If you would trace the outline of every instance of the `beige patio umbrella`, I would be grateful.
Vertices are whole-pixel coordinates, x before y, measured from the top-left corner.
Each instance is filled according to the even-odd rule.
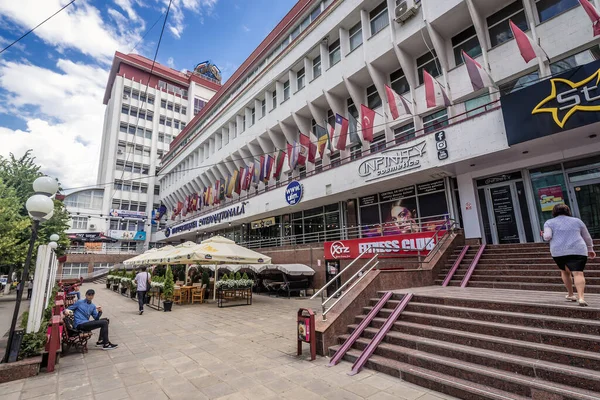
[[[153,248],[148,250],[143,253],[133,257],[124,261],[123,260],[123,264],[128,265],[132,265],[137,264],[138,261],[143,259],[143,258],[148,256],[160,250],[156,248]]]
[[[164,252],[152,258],[154,264],[181,264],[184,263],[178,260],[181,258],[193,253],[193,249],[199,245],[193,241],[188,241],[175,246],[170,251]]]
[[[154,264],[153,260],[159,258],[164,254],[174,249],[174,247],[170,245],[168,245],[156,250],[158,251],[144,253],[141,257],[136,260],[135,260],[134,264],[138,265],[145,264]]]

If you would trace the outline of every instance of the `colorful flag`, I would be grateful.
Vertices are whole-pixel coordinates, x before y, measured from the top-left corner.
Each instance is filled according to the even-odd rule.
[[[213,206],[212,205],[214,204],[214,199],[212,191],[212,186],[208,186],[207,189],[207,205]]]
[[[323,127],[317,124],[316,127],[316,133],[318,146],[317,146],[320,157],[323,158],[323,155],[328,144],[329,139],[329,135],[326,129]],[[289,150],[289,144],[288,146],[288,152]]]
[[[291,165],[292,159],[293,147],[291,144],[287,143],[286,142],[287,148],[287,154],[289,155],[288,160],[288,165],[292,170]]]
[[[451,105],[450,101],[445,92],[439,83],[425,70],[423,70],[423,75],[425,87],[426,100],[427,108],[431,108],[441,106],[447,107]]]
[[[190,195],[186,196],[184,202],[183,201],[183,206],[182,213],[181,211],[182,216],[186,216],[188,212],[189,200],[189,196]]]
[[[260,168],[259,179],[260,181],[264,181],[264,180],[265,174],[264,176],[265,169],[264,171],[265,165],[265,156],[260,156]]]
[[[226,197],[231,198],[234,190],[235,188],[235,183],[236,179],[235,174],[236,176],[237,171],[234,171],[234,176],[230,175],[228,176],[228,180],[226,193]]]
[[[241,167],[240,172],[240,182],[241,190],[247,190],[246,181],[247,181],[248,169],[247,167]]]
[[[368,142],[372,142],[374,137],[373,131],[375,115],[375,111],[366,106],[361,104],[361,112],[362,130],[363,138]]]
[[[300,140],[298,144],[299,148],[299,152],[297,164],[300,165],[305,166],[308,155],[309,148],[310,144],[310,138],[304,134],[300,133],[299,138]]]
[[[349,119],[348,117],[349,125],[349,135],[350,141],[349,145],[352,146],[358,145],[362,145],[362,143],[358,134],[358,122],[354,116],[350,113],[349,114]]]
[[[220,179],[219,196],[219,202],[224,201],[225,201],[226,197],[226,180],[223,178]]]
[[[284,162],[286,157],[286,153],[284,151],[280,150],[276,160],[276,163],[273,177],[275,180],[279,180],[283,169]]]
[[[157,212],[156,216],[156,220],[160,220],[167,212],[167,207],[163,204],[161,204],[158,209]]]
[[[255,187],[259,185],[260,179],[261,165],[258,160],[257,162],[255,159],[254,163],[254,167],[253,182],[255,186]]]
[[[580,4],[584,9],[592,22],[593,32],[593,36],[597,36],[600,35],[600,15],[597,9],[593,6],[589,0],[579,0]]]
[[[214,198],[214,202],[215,204],[219,204],[220,202],[220,186],[221,182],[220,180],[216,180],[215,185]]]
[[[521,54],[523,58],[526,63],[537,57],[548,58],[544,50],[528,36],[515,24],[509,19],[509,24],[518,47]]]
[[[409,115],[413,115],[413,110],[403,97],[395,92],[391,87],[385,85],[386,95],[391,115],[394,120],[398,119],[401,116]],[[371,125],[373,122],[375,112],[372,109],[373,113],[373,119],[371,119]],[[363,104],[362,108],[363,107],[367,108]]]
[[[234,187],[234,192],[239,195],[240,195],[241,191],[241,175],[240,171],[236,170],[237,171],[234,171],[235,182]]]
[[[481,65],[472,58],[463,50],[462,53],[466,68],[470,78],[474,92],[486,87],[496,86],[495,85],[488,73],[483,69]]]
[[[262,179],[265,183],[266,185],[271,177],[271,176],[274,160],[272,156],[271,155],[267,155],[265,159],[263,175],[263,179]]]
[[[203,203],[205,206],[208,205],[208,199],[207,195],[208,191],[207,187],[204,187],[203,194]]]
[[[336,149],[341,150],[345,150],[349,124],[347,119],[336,113],[335,124],[334,137],[337,137]]]
[[[254,163],[251,164],[251,165],[247,167],[248,172],[246,177],[245,188],[244,190],[248,191],[250,189],[252,181],[254,174]]]
[[[308,161],[314,164],[316,161],[317,147],[316,143],[315,143],[311,140],[309,144],[308,159]]]
[[[198,205],[197,209],[200,210],[202,209],[204,201],[203,203],[203,198],[204,196],[202,192],[202,195],[198,194]]]
[[[336,140],[335,135],[335,126],[334,126],[333,126],[326,121],[328,131],[329,139],[328,144],[328,148],[330,152],[333,152],[334,140]],[[334,124],[335,125],[335,121]]]

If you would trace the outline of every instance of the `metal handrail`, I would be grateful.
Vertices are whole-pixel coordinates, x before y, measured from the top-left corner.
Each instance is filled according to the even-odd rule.
[[[361,271],[365,269],[372,261],[378,258],[378,254],[375,255],[375,256],[370,259],[369,260],[364,266],[351,277],[342,285],[329,297],[321,304],[324,305],[337,295],[339,293],[343,290],[347,283],[348,282],[349,282],[362,272]],[[333,280],[329,282],[333,282],[335,280]]]

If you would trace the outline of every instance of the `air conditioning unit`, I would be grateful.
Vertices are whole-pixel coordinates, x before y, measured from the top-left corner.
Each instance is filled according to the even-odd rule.
[[[421,5],[420,1],[410,0],[405,0],[401,1],[397,1],[395,11],[395,19],[397,23],[402,24],[409,19],[417,14],[418,10]]]
[[[89,224],[89,228],[90,230],[94,230],[96,227],[96,225],[94,224]]]

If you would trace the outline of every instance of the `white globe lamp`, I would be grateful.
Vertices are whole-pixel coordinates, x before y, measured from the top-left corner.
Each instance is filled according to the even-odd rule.
[[[48,214],[53,213],[54,207],[54,203],[52,199],[46,195],[40,194],[35,194],[28,199],[26,203],[26,208],[30,216],[35,220],[39,221],[45,218]]]
[[[60,241],[59,240],[60,238],[58,234],[52,234],[49,239],[54,242]]]
[[[45,195],[49,197],[53,196],[58,190],[59,186],[57,181],[48,176],[43,176],[36,179],[33,183],[33,188],[36,194],[41,194]]]
[[[50,242],[49,241],[48,245],[51,249],[55,250],[58,246],[58,244],[54,241]]]

